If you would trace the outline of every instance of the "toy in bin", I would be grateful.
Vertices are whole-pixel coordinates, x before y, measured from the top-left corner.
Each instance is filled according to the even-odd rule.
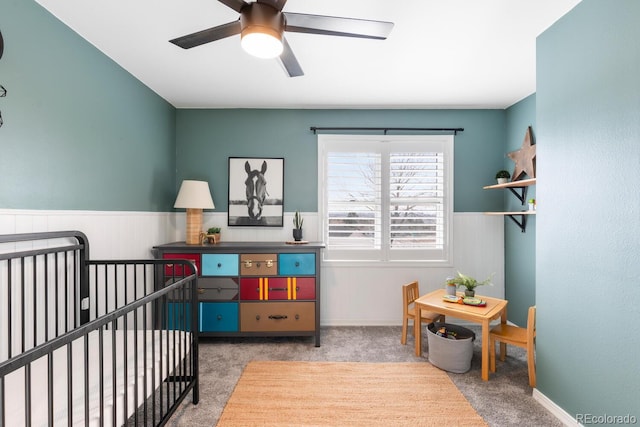
[[[456,332],[452,330],[447,330],[446,326],[442,326],[436,331],[436,335],[444,338],[453,339],[457,339],[457,334]]]

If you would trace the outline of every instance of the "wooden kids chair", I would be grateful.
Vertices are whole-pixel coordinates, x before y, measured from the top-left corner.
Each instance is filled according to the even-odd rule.
[[[414,302],[419,296],[419,285],[417,280],[402,286],[403,312],[403,322],[402,329],[401,344],[405,345],[406,343],[408,325],[408,321],[410,318],[414,322],[418,321],[428,324],[437,321],[445,322],[445,317],[442,315],[437,313],[421,310],[421,313],[416,317]]]

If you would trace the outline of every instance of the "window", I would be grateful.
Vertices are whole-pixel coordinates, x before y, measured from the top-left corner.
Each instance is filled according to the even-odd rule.
[[[450,243],[452,208],[452,158],[453,136],[446,135],[426,136],[319,135],[319,202],[321,234],[326,245],[325,260],[410,261],[448,262],[450,258]]]

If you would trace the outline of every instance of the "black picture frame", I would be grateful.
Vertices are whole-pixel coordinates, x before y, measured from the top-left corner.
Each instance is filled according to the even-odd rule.
[[[240,226],[283,227],[284,199],[284,158],[233,157],[229,157],[228,162],[228,226]]]

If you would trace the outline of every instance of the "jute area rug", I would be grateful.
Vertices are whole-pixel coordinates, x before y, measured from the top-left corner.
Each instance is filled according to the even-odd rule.
[[[217,425],[219,427],[280,426],[423,426],[487,426],[445,373],[428,363],[377,363],[329,362],[253,361],[247,365],[225,407]]]

